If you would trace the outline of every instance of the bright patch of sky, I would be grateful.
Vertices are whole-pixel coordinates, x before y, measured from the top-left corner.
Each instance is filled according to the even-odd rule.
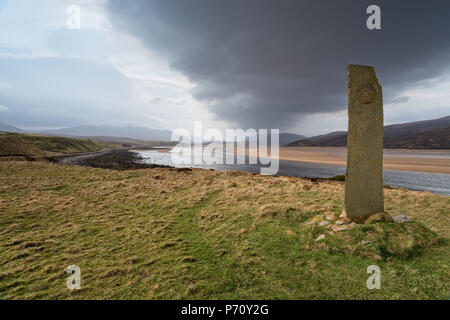
[[[8,1],[0,0],[0,104],[8,105],[8,115],[2,114],[0,121],[25,128],[42,128],[72,126],[88,124],[103,125],[137,125],[160,129],[174,129],[188,126],[196,120],[215,123],[206,108],[191,96],[190,90],[196,86],[179,73],[171,69],[164,58],[143,47],[137,39],[112,27],[103,8],[104,0],[66,1],[46,0],[34,1],[20,0]],[[81,9],[81,29],[67,29],[68,10],[69,5],[78,5]],[[216,123],[218,127],[224,124]]]

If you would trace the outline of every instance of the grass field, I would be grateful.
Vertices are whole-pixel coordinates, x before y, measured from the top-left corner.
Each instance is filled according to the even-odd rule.
[[[108,144],[90,140],[88,139],[76,139],[64,137],[53,137],[34,135],[24,135],[23,138],[26,141],[32,144],[40,149],[45,151],[64,154],[68,153],[89,152],[99,150],[106,147],[110,146],[112,144]]]
[[[414,221],[403,224],[379,223],[371,225],[357,225],[352,230],[333,232],[317,223],[325,219],[336,220],[343,210],[344,184],[338,181],[314,181],[298,178],[261,176],[235,172],[225,173],[204,170],[150,169],[135,171],[118,171],[52,164],[44,162],[4,161],[0,163],[0,299],[281,299],[449,299],[450,267],[450,197],[396,189],[385,189],[386,212],[392,215],[408,214]],[[70,291],[66,287],[66,269],[70,264],[81,267],[81,290]],[[370,290],[366,288],[367,267],[374,264],[380,266],[382,273],[381,290]],[[322,233],[326,238],[318,242],[314,241]],[[309,224],[315,217],[317,222]],[[363,240],[371,243],[362,245]]]
[[[78,139],[62,137],[15,133],[2,133],[0,136],[0,156],[17,155],[40,156],[49,156],[66,154],[90,152],[100,150],[104,148],[122,146],[117,144],[95,141],[87,139]]]

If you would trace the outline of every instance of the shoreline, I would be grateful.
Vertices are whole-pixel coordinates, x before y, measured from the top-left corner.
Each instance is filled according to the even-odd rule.
[[[421,172],[444,174],[450,174],[450,150],[396,149],[384,149],[383,169],[387,170]],[[65,164],[73,164],[114,169],[123,170],[160,167],[167,167],[171,168],[171,166],[149,164],[140,162],[139,148],[134,149],[109,149],[94,153],[79,155],[73,155],[60,158],[58,162]],[[346,163],[347,151],[345,147],[280,147],[279,160],[306,163],[310,163],[334,166],[345,167]],[[170,152],[171,148],[156,148],[152,150],[164,153]],[[249,149],[246,147],[245,155],[249,155]]]
[[[190,170],[190,167],[182,167],[172,166],[164,161],[159,164],[151,163],[147,163],[143,161],[146,157],[139,154],[139,150],[133,149],[116,149],[102,152],[98,154],[82,155],[68,157],[57,162],[63,164],[94,167],[121,171],[126,170],[148,169],[157,168],[167,168],[179,170]],[[318,149],[308,151],[310,154],[308,161],[301,161],[297,158],[292,162],[289,157],[285,164],[279,163],[284,169],[276,175],[285,176],[291,176],[305,179],[324,180],[328,178],[343,174],[345,170],[345,150],[340,149],[336,150],[339,154],[340,161],[334,161],[330,155],[326,155],[326,161],[322,159],[310,159],[312,154],[317,157]],[[449,195],[448,180],[447,175],[443,175],[435,181],[428,181],[432,178],[423,177],[424,182],[420,183],[411,178],[404,180],[398,178],[395,174],[387,173],[389,177],[387,184],[411,190],[424,191],[446,195]],[[308,171],[316,166],[311,167],[302,165],[296,165],[295,163],[307,162],[319,164],[328,165],[328,174],[324,175],[320,170],[312,174]],[[239,171],[251,173],[254,171],[243,168],[235,168],[231,166],[224,171]],[[409,172],[418,171],[416,166],[411,170],[402,163],[401,168],[405,173]],[[220,167],[197,167],[201,170],[211,170],[222,171]],[[152,151],[165,153],[169,149],[165,148],[165,150],[154,150]],[[325,150],[320,150],[322,158]],[[340,169],[333,169],[333,167],[340,167]],[[406,152],[409,156],[411,152]],[[386,168],[386,173],[390,170]]]
[[[173,168],[172,166],[143,163],[142,158],[138,153],[128,149],[108,149],[100,152],[90,154],[66,156],[58,160],[57,162],[63,164],[86,166],[98,168],[121,170],[129,170],[155,168]]]

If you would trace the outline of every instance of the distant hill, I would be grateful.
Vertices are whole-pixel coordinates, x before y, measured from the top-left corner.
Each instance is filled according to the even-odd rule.
[[[399,149],[403,148],[408,149],[450,149],[450,125],[449,127],[441,129],[422,131],[423,132],[414,133],[409,136],[401,136],[393,138],[386,138],[384,144],[385,148],[392,149]]]
[[[0,134],[0,156],[23,156],[21,155],[43,156],[47,155],[47,152],[39,148],[31,143],[27,141],[22,137],[18,135],[6,134]]]
[[[299,140],[291,143],[287,146],[294,146],[309,147],[313,146],[318,147],[333,146],[331,147],[343,146],[347,146],[347,131],[337,131],[326,134]]]
[[[296,134],[288,133],[280,133],[279,136],[279,145],[282,146],[286,146],[293,142],[297,141],[301,139],[305,139],[307,137],[305,136]],[[271,140],[271,135],[269,132],[268,139],[268,143],[270,146]],[[246,138],[246,142],[247,141],[250,139]]]
[[[54,136],[77,137],[100,137],[104,138],[111,137],[116,141],[121,139],[125,140],[129,139],[133,140],[148,141],[170,141],[172,132],[168,130],[161,130],[151,129],[144,127],[140,127],[126,126],[122,127],[118,126],[95,126],[91,125],[72,127],[57,129],[30,130],[26,130],[13,126],[2,123],[0,123],[0,131],[8,132],[29,133],[49,135]]]
[[[293,142],[301,139],[305,139],[307,137],[305,136],[296,134],[286,133],[280,133],[279,136],[279,140],[280,146],[284,146],[288,145]]]
[[[450,149],[450,116],[437,119],[390,125],[384,127],[384,147],[394,149],[400,148],[411,149]],[[289,144],[289,146],[310,147],[340,147],[347,146],[347,131],[340,131],[334,132],[324,135],[299,140]]]
[[[72,153],[78,153],[96,151],[108,147],[119,146],[113,144],[103,143],[86,139],[76,139],[64,137],[46,136],[28,134],[14,133],[0,133],[0,156],[47,156]]]
[[[119,137],[151,141],[170,141],[171,137],[171,131],[151,129],[144,127],[139,127],[127,126],[123,127],[117,126],[96,126],[88,125],[86,126],[81,126],[50,130],[46,130],[34,131],[37,133],[57,135],[66,135],[83,137],[92,136],[102,136]]]
[[[21,129],[13,126],[2,123],[0,123],[0,131],[7,132],[22,132],[25,131]]]
[[[154,147],[163,146],[174,146],[179,143],[176,141],[160,141],[154,140],[150,141],[119,137],[103,136],[87,136],[86,138],[96,141],[110,143],[119,144],[125,147],[136,146]]]
[[[445,129],[450,127],[450,116],[431,120],[429,120],[412,122],[385,126],[384,131],[384,136],[389,138],[392,137],[397,137],[401,136],[405,137],[411,135],[425,132],[426,131],[434,130]]]

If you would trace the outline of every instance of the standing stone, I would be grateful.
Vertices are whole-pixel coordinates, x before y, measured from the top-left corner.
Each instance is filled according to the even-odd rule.
[[[349,118],[348,133],[348,149],[345,194],[345,205],[347,216],[354,221],[361,223],[370,215],[384,211],[383,186],[383,118],[382,89],[376,77],[374,68],[369,66],[348,65],[348,114]]]

